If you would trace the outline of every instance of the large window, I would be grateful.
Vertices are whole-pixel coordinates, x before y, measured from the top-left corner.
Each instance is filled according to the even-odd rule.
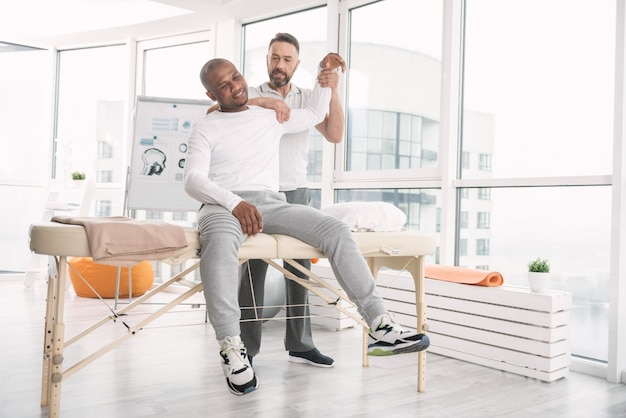
[[[126,169],[126,104],[128,92],[128,49],[123,45],[103,47],[60,51],[58,55],[59,80],[58,85],[57,114],[55,141],[55,177],[63,181],[70,179],[70,174],[75,171],[85,172],[88,179],[107,181],[99,184],[94,194],[94,201],[103,203],[92,205],[90,213],[120,215],[122,211]],[[110,187],[110,183],[114,184],[118,187]]]
[[[467,239],[469,244],[476,242],[476,248],[467,247],[465,253],[459,254],[459,265],[472,268],[480,268],[501,272],[506,284],[528,287],[527,276],[527,264],[538,257],[548,259],[551,267],[551,289],[572,291],[573,302],[570,339],[572,352],[583,357],[607,360],[610,223],[611,187],[527,187],[523,188],[491,188],[491,201],[464,199],[461,204],[462,213],[471,213],[470,218],[489,219],[489,230],[470,224],[459,229],[461,240]],[[475,195],[478,190],[470,189],[470,196]]]
[[[0,154],[0,233],[0,272],[24,271],[29,258],[28,237],[24,232],[32,222],[41,220],[43,207],[43,193],[50,175],[51,131],[50,109],[53,75],[53,68],[50,51],[9,44],[0,43],[0,66],[2,73],[0,80],[0,140],[2,147]]]
[[[514,0],[466,0],[466,22],[463,99],[463,148],[478,165],[463,170],[463,178],[483,177],[485,169],[494,177],[519,177],[611,174],[614,63],[615,43],[615,2],[609,1],[532,0],[521,2]]]
[[[347,2],[346,25],[349,29],[347,52],[349,58],[347,132],[345,145],[339,154],[337,164],[340,169],[337,174],[340,179],[369,178],[382,178],[426,175],[424,169],[436,170],[439,165],[439,141],[442,29],[442,1],[387,0],[361,5],[363,2]]]
[[[0,79],[0,135],[2,139],[2,151],[0,155],[0,179],[39,181],[46,180],[50,174],[50,117],[49,106],[53,79],[50,52],[44,50],[0,43],[0,65],[2,72]],[[29,73],[32,77],[24,77]]]
[[[545,178],[541,184],[555,187],[499,188],[480,187],[469,191],[470,198],[461,200],[461,210],[479,218],[477,227],[459,228],[458,237],[476,243],[476,248],[468,247],[466,253],[457,255],[458,264],[473,267],[480,266],[503,272],[506,283],[526,286],[526,264],[537,257],[550,259],[554,289],[571,291],[574,299],[570,341],[573,354],[607,361],[611,199],[610,188],[585,179],[585,175],[599,177],[612,173],[614,52],[615,46],[615,2],[606,2],[557,0],[549,2],[534,0],[521,3],[513,0],[466,0],[464,77],[463,92],[462,154],[469,163],[461,165],[461,178],[488,186],[492,180],[506,186],[508,178]]]

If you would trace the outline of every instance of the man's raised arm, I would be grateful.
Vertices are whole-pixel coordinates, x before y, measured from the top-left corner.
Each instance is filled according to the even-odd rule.
[[[324,120],[328,111],[332,91],[330,87],[321,87],[317,79],[315,85],[312,91],[307,108],[303,109],[292,109],[290,118],[285,124],[285,133],[299,132],[315,126]],[[325,69],[341,68],[345,71],[345,62],[338,54],[330,53],[319,63],[318,73]]]

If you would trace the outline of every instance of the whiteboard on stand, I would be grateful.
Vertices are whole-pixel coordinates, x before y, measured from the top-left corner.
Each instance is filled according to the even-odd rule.
[[[183,174],[187,151],[188,136],[194,123],[202,119],[211,105],[211,101],[138,96],[135,111],[131,162],[128,173],[125,209],[138,209],[158,211],[197,211],[201,204],[184,192]]]

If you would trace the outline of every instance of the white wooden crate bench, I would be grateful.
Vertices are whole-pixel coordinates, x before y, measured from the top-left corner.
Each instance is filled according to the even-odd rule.
[[[428,351],[434,353],[550,382],[566,376],[569,371],[570,358],[569,343],[569,320],[572,301],[570,292],[551,291],[544,293],[535,293],[526,288],[513,286],[487,287],[461,284],[425,278],[425,300],[427,308],[428,331],[431,341]],[[379,289],[389,308],[404,326],[411,327],[416,323],[414,301],[414,283],[407,275],[394,272],[381,272],[376,279]],[[329,322],[330,311],[326,309],[326,316],[322,325],[339,329],[354,325],[349,318],[343,318],[335,313],[335,322]],[[320,266],[316,271],[324,277],[332,275],[331,269]]]
[[[429,332],[431,339],[430,352],[436,353],[511,372],[549,382],[566,376],[569,370],[570,359],[569,342],[569,320],[572,301],[570,292],[549,291],[544,293],[535,293],[526,288],[513,286],[487,287],[466,285],[430,279],[425,279],[425,299],[428,306]]]

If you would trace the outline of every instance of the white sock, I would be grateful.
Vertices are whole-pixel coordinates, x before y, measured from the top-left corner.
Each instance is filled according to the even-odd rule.
[[[224,349],[226,345],[240,345],[242,342],[240,336],[228,336],[223,339],[219,340],[218,341],[220,348],[220,349]]]
[[[385,313],[380,315],[375,318],[374,319],[370,325],[370,329],[375,330],[377,329],[379,325],[383,322],[389,323],[391,319],[389,314]]]

